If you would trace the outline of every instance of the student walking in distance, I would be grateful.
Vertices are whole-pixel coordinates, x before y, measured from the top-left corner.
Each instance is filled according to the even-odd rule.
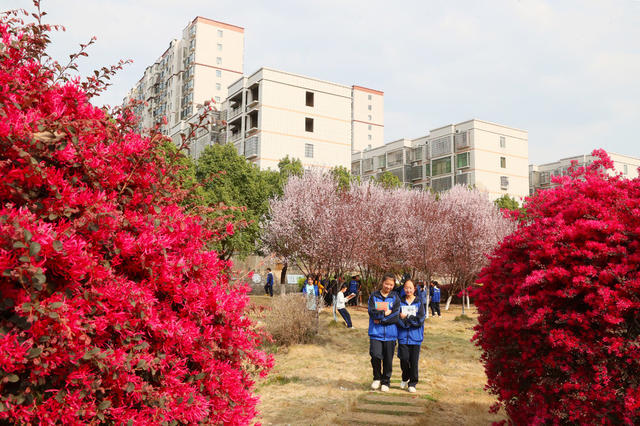
[[[406,389],[412,393],[416,393],[416,386],[418,382],[418,364],[421,344],[423,340],[424,330],[424,322],[426,314],[426,306],[416,294],[416,289],[412,279],[406,279],[404,286],[404,291],[405,295],[400,301],[400,308],[399,319],[397,323],[398,333],[398,355],[402,372],[402,379],[400,389]]]
[[[373,371],[373,380],[371,388],[375,390],[379,389],[384,392],[389,391],[390,380],[392,372],[392,363],[397,335],[397,329],[396,324],[400,307],[400,301],[397,295],[393,290],[395,283],[395,277],[390,274],[385,274],[382,280],[381,289],[371,294],[368,302],[370,349],[371,363]]]
[[[271,297],[273,297],[273,290],[274,278],[270,268],[267,268],[267,272],[266,283],[264,288],[265,290],[265,296],[267,293]]]
[[[353,294],[349,294],[346,298],[345,295],[348,286],[343,283],[337,295],[336,308],[344,320],[346,324],[347,328],[352,328],[352,324],[350,315],[346,307],[346,301],[356,296]]]
[[[435,281],[431,281],[430,294],[430,302],[431,312],[434,318],[437,312],[438,317],[441,317],[440,306],[440,300],[441,294],[438,282],[434,280]]]

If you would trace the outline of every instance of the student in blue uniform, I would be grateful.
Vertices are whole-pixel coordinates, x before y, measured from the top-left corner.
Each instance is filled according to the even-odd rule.
[[[398,357],[400,361],[402,373],[401,389],[406,389],[412,393],[416,393],[416,386],[418,382],[418,364],[421,345],[424,333],[424,322],[426,314],[426,307],[421,298],[416,295],[416,290],[415,285],[411,279],[405,280],[404,289],[405,296],[400,301],[400,308],[399,319],[397,323],[398,333]]]
[[[440,307],[441,293],[439,288],[439,284],[436,280],[431,281],[430,294],[430,302],[431,312],[434,318],[437,312],[438,317],[441,317]]]
[[[373,292],[370,297],[368,302],[370,349],[371,363],[373,371],[373,380],[371,388],[375,390],[379,389],[388,393],[392,371],[392,363],[397,335],[397,329],[396,324],[400,307],[400,300],[394,291],[395,279],[392,274],[384,274],[380,290]]]
[[[267,294],[271,297],[273,297],[273,292],[274,278],[270,268],[267,268],[267,274],[265,288],[264,286],[265,291],[265,295],[268,295]]]

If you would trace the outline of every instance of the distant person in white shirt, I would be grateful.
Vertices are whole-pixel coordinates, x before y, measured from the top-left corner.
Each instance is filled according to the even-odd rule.
[[[355,294],[350,294],[345,297],[345,292],[347,291],[348,285],[343,283],[337,295],[336,308],[344,320],[346,324],[347,328],[352,328],[352,324],[350,315],[346,307],[346,302],[356,296]]]

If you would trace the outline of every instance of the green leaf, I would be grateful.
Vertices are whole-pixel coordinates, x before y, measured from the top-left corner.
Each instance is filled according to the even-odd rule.
[[[64,304],[61,302],[54,302],[49,305],[49,308],[53,309],[57,309],[61,307]]]
[[[55,240],[54,242],[53,240],[52,246],[55,251],[58,252],[62,251],[63,245],[61,241]]]
[[[19,261],[23,263],[27,263],[31,261],[30,257],[28,256],[21,256],[19,259]]]
[[[128,393],[132,392],[135,388],[135,385],[132,383],[130,382],[126,385],[125,390]]]
[[[32,242],[29,247],[29,252],[31,256],[36,256],[40,252],[41,248],[40,244],[36,242]]]
[[[65,391],[62,390],[57,393],[55,398],[57,402],[61,403],[64,401],[65,393],[66,395]]]
[[[53,319],[57,319],[59,318],[59,314],[57,312],[53,311],[52,311],[48,313],[48,316]]]
[[[153,206],[155,213],[160,214],[161,212],[161,208],[157,206],[153,205],[155,206]]]
[[[103,400],[98,406],[99,411],[100,410],[104,410],[110,407],[111,405],[111,401],[107,400]]]
[[[18,375],[14,374],[9,374],[7,377],[8,381],[12,383],[14,383],[18,381],[19,379]]]
[[[40,356],[43,351],[43,349],[39,347],[32,347],[27,356],[27,358],[31,359]]]
[[[127,423],[127,426],[133,426],[133,420],[131,419],[129,419]]]
[[[25,229],[24,232],[24,237],[27,242],[28,242],[32,239],[32,235],[31,232]]]
[[[26,246],[23,242],[19,241],[17,241],[13,243],[13,248],[26,248]]]

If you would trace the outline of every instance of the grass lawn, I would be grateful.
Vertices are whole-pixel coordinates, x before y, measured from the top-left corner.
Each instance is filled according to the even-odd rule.
[[[275,366],[268,377],[257,382],[257,393],[262,398],[257,410],[261,413],[257,420],[266,425],[286,424],[299,425],[320,425],[341,423],[340,418],[351,410],[362,397],[367,394],[372,378],[367,336],[368,316],[364,308],[349,308],[355,328],[350,330],[345,328],[341,319],[338,324],[332,323],[333,315],[328,309],[320,314],[320,332],[312,344],[296,345],[286,349],[280,348],[275,354]],[[420,381],[417,387],[419,396],[428,402],[425,414],[418,423],[426,425],[484,425],[504,419],[504,414],[492,415],[487,412],[496,399],[485,392],[486,377],[479,361],[480,352],[470,341],[476,320],[473,310],[467,321],[453,321],[461,312],[460,306],[453,306],[439,318],[428,318],[425,324],[425,336],[420,357]],[[394,365],[391,387],[399,388],[400,368],[396,357]],[[259,305],[269,305],[270,299],[264,296],[251,296],[252,302]]]

